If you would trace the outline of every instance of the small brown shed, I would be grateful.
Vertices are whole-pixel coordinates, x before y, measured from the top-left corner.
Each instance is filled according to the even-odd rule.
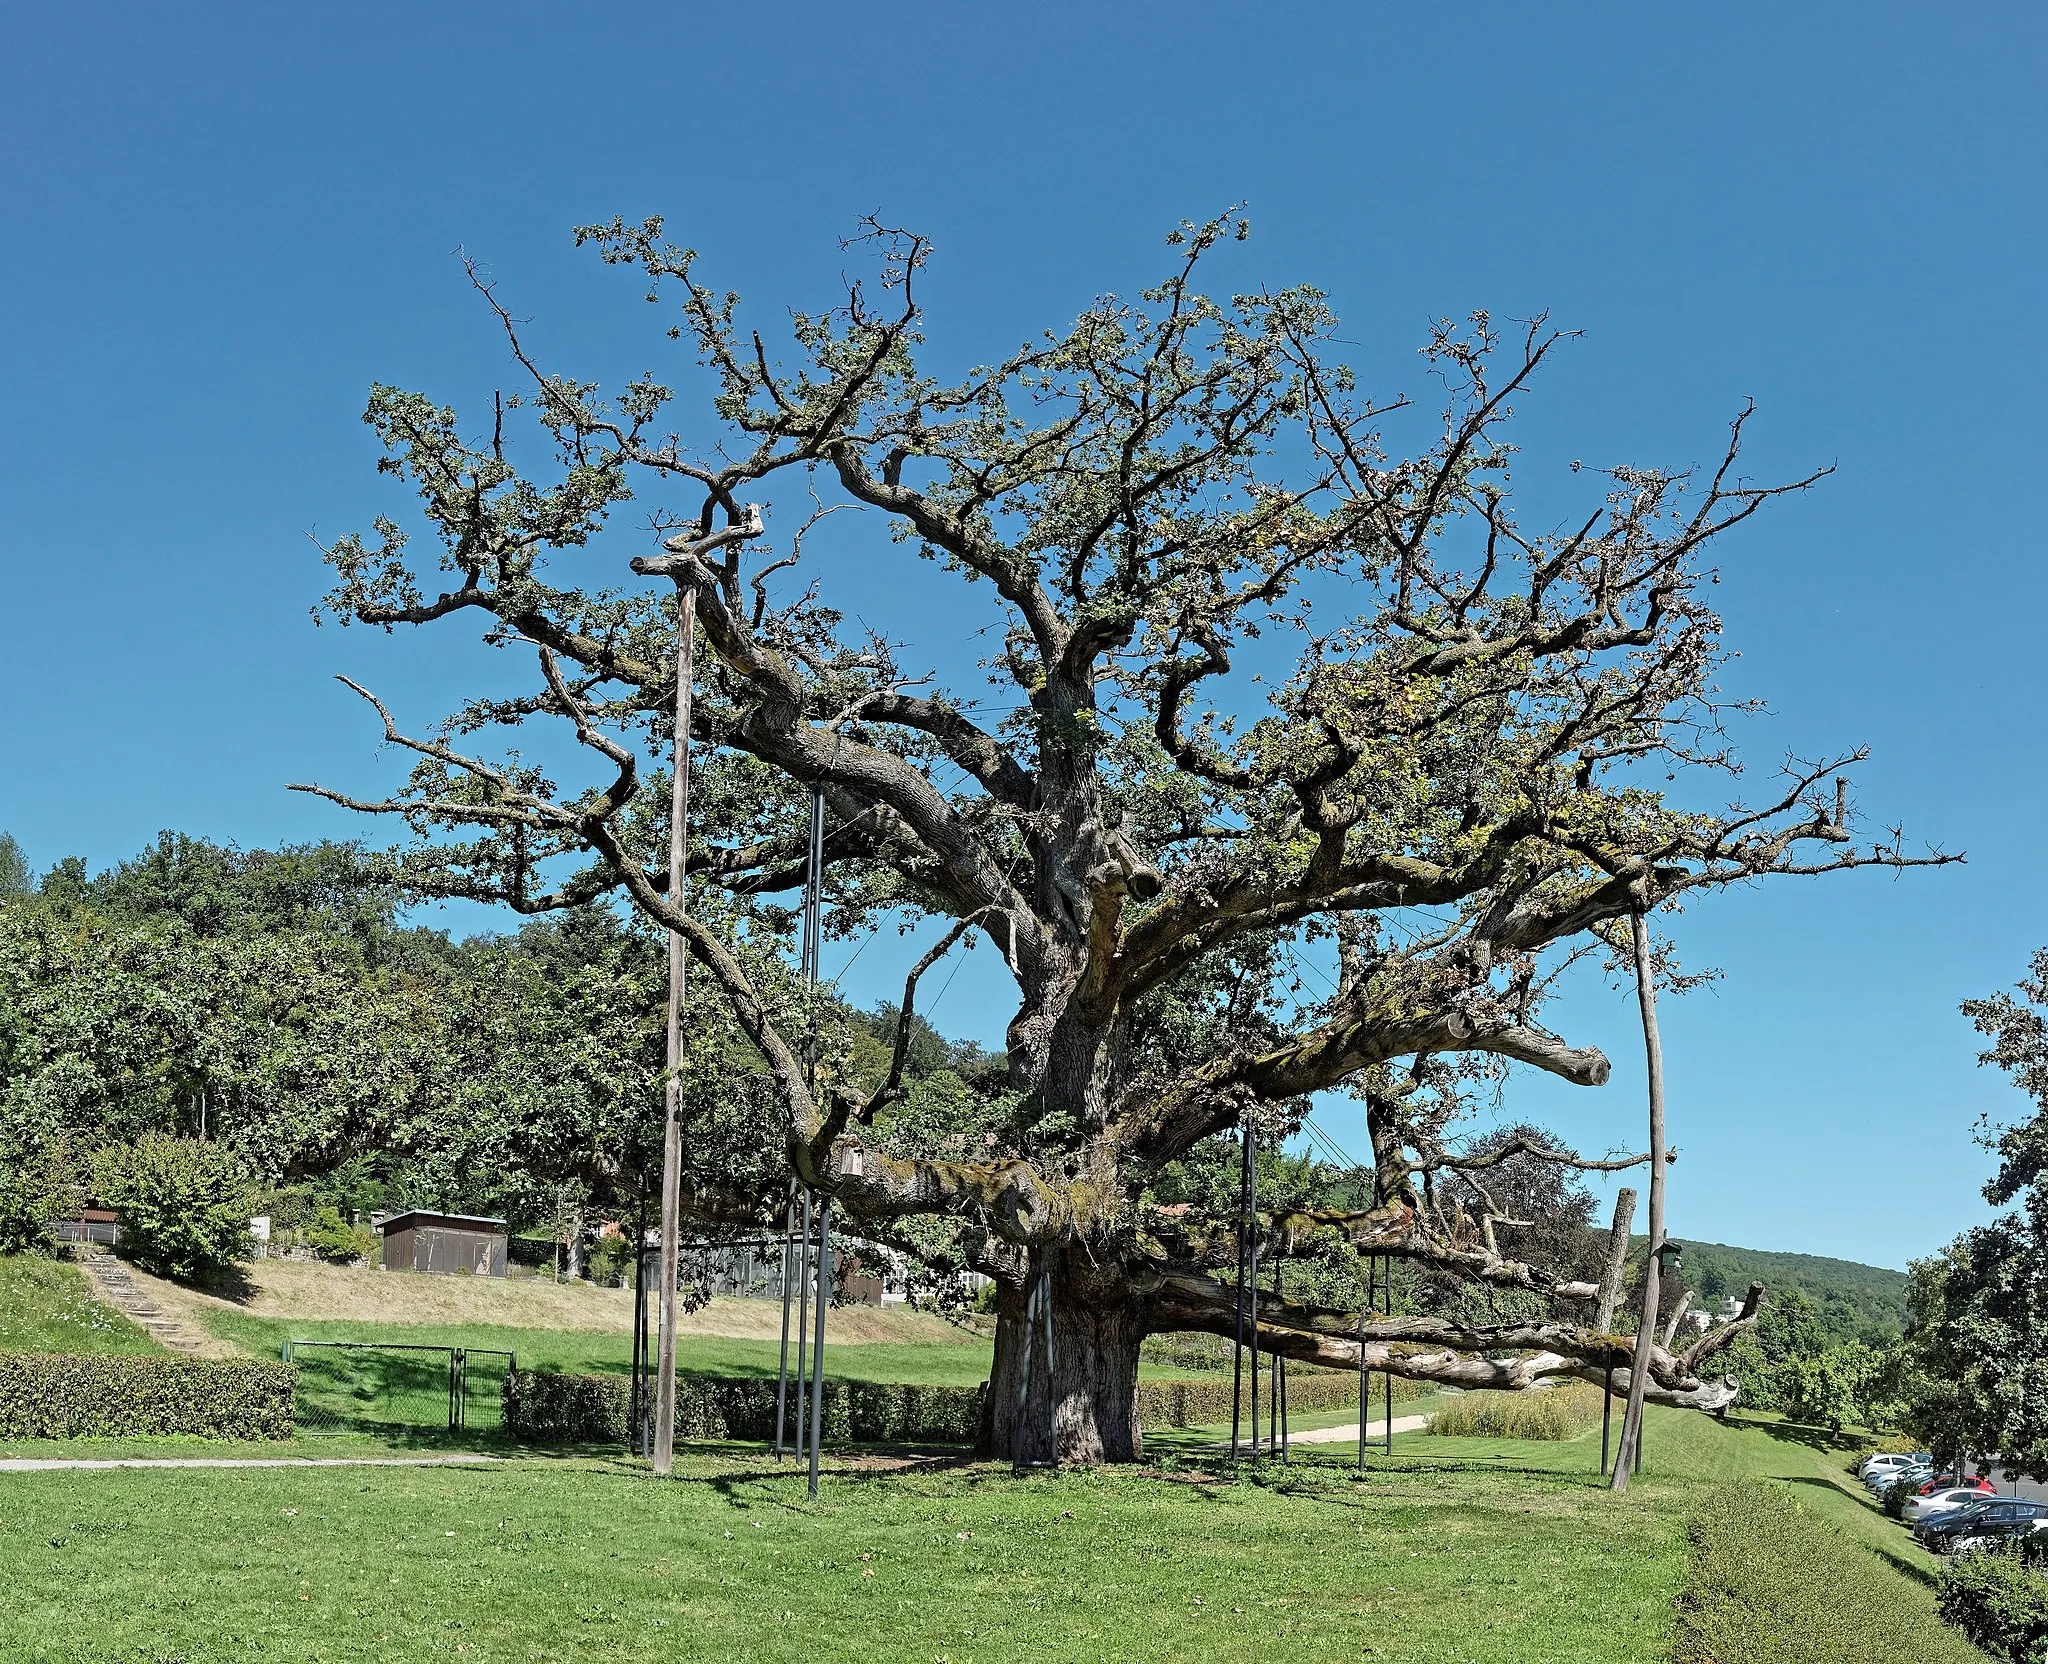
[[[506,1220],[415,1210],[384,1219],[380,1227],[383,1237],[383,1264],[386,1269],[436,1273],[506,1276],[507,1250]]]

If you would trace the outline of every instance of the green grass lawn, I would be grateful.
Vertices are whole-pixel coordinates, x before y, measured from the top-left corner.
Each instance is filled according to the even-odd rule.
[[[1224,1483],[1162,1446],[1153,1469],[1015,1478],[976,1466],[883,1472],[831,1461],[820,1501],[807,1503],[797,1476],[740,1447],[689,1449],[669,1484],[627,1460],[587,1455],[527,1458],[483,1471],[400,1469],[97,1472],[0,1475],[0,1656],[27,1664],[218,1664],[248,1660],[800,1660],[950,1661],[1349,1659],[1507,1664],[1668,1660],[1690,1564],[1687,1522],[1734,1481],[1764,1481],[1772,1496],[1807,1499],[1793,1527],[1826,1534],[1851,1600],[1873,1607],[1905,1656],[1946,1664],[1952,1632],[1934,1629],[1923,1558],[1835,1477],[1841,1462],[1785,1431],[1653,1411],[1645,1475],[1622,1499],[1600,1484],[1597,1434],[1557,1445],[1408,1436],[1360,1482],[1340,1445]],[[1793,1648],[1720,1660],[1851,1656]]]
[[[161,1349],[142,1327],[98,1301],[84,1273],[70,1263],[39,1256],[0,1256],[0,1352],[37,1352],[123,1354],[154,1353]]]

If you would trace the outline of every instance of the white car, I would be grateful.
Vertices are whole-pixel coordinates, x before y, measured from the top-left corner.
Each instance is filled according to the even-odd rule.
[[[1944,1488],[1926,1495],[1916,1495],[1905,1499],[1902,1510],[1902,1519],[1909,1527],[1928,1515],[1973,1502],[1983,1500],[1994,1494],[1978,1486],[1965,1485]]]
[[[1888,1488],[1901,1479],[1910,1478],[1920,1481],[1935,1477],[1939,1470],[1931,1463],[1918,1462],[1875,1469],[1862,1481],[1873,1494],[1882,1495]]]
[[[1923,1453],[1879,1453],[1871,1456],[1864,1461],[1857,1471],[1866,1483],[1871,1483],[1881,1474],[1921,1464],[1929,1459]]]

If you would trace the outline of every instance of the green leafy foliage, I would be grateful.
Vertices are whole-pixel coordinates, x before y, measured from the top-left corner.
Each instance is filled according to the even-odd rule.
[[[1991,1041],[1978,1061],[2004,1069],[2035,1102],[2031,1117],[1986,1135],[2000,1162],[1984,1193],[1986,1200],[2009,1211],[1958,1238],[1942,1253],[1914,1265],[1908,1291],[1909,1321],[1897,1389],[1908,1405],[1908,1426],[1933,1449],[1948,1454],[1997,1450],[2011,1471],[2048,1477],[2048,950],[2043,950],[2015,992],[1964,1002],[1962,1010]]]
[[[1751,1282],[1764,1282],[1774,1302],[1795,1291],[1809,1298],[1824,1346],[1858,1340],[1877,1348],[1898,1337],[1905,1319],[1908,1273],[1824,1256],[1762,1250],[1686,1239],[1680,1280],[1694,1291],[1696,1304],[1717,1310],[1727,1299],[1739,1300]],[[1634,1237],[1631,1250],[1638,1258],[1647,1251],[1647,1237]]]
[[[288,1365],[266,1360],[206,1360],[166,1356],[89,1356],[0,1353],[0,1436],[11,1438],[67,1438],[160,1435],[279,1439],[293,1436],[294,1370]]]
[[[220,1145],[148,1132],[131,1145],[111,1146],[98,1153],[93,1165],[93,1189],[101,1201],[121,1214],[121,1251],[145,1269],[167,1277],[207,1279],[252,1256],[249,1174],[234,1152]]]
[[[1943,1567],[1938,1594],[1938,1609],[1945,1621],[1957,1627],[1975,1646],[2006,1664],[2037,1664],[2048,1650],[2048,1578],[2021,1554],[2010,1549],[1994,1549],[1953,1558]]]
[[[334,1206],[322,1206],[302,1229],[303,1239],[318,1258],[328,1262],[344,1265],[370,1261],[376,1255],[378,1240],[374,1233],[351,1225]]]
[[[0,1150],[0,1255],[46,1252],[52,1247],[51,1226],[61,1213],[70,1194],[70,1174],[61,1145],[28,1145],[9,1154]]]
[[[1930,1664],[1965,1664],[1976,1656],[1959,1636],[1909,1596],[1910,1584],[1871,1552],[1808,1515],[1782,1486],[1746,1482],[1716,1487],[1699,1504],[1688,1523],[1691,1551],[1687,1581],[1678,1603],[1678,1633],[1672,1656],[1675,1664],[1867,1664],[1871,1661],[1910,1658]]]

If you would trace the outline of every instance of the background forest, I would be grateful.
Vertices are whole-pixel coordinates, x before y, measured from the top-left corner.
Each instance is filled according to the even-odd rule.
[[[230,1236],[255,1212],[337,1258],[367,1253],[373,1241],[347,1223],[374,1210],[427,1207],[507,1216],[516,1234],[561,1242],[565,1264],[580,1271],[604,1221],[631,1222],[657,1180],[665,945],[645,921],[600,905],[580,907],[504,934],[464,937],[412,922],[378,858],[339,842],[246,852],[168,831],[137,856],[97,875],[72,858],[36,880],[11,840],[0,837],[0,1201],[20,1248],[59,1210],[93,1196],[119,1155],[152,1138],[204,1143],[230,1166]],[[1907,1276],[1834,1259],[1692,1244],[1669,1297],[1715,1313],[1757,1279],[1775,1292],[1729,1362],[1751,1406],[1854,1414],[1894,1376]],[[773,1113],[755,1055],[714,996],[693,1004],[688,1157],[692,1180],[772,1179]],[[913,1019],[904,1072],[912,1087],[888,1131],[907,1144],[966,1143],[1008,1108],[1005,1060]],[[1504,1248],[1596,1279],[1607,1239],[1592,1196],[1570,1170],[1513,1157],[1488,1177],[1493,1196],[1521,1225],[1503,1228]],[[1290,1151],[1264,1151],[1261,1187],[1281,1207],[1346,1209],[1371,1196],[1371,1170],[1306,1140]],[[1160,1172],[1150,1195],[1160,1206],[1226,1206],[1237,1184],[1235,1144],[1214,1138]],[[834,1005],[823,1024],[850,1080],[884,1078],[898,1011],[886,1003],[867,1013]],[[1402,1269],[1401,1306],[1486,1321],[1518,1315],[1534,1298]],[[1357,1257],[1334,1240],[1326,1257],[1289,1266],[1290,1290],[1333,1302],[1356,1297]],[[926,1298],[958,1304],[967,1288],[946,1270],[902,1262]],[[1474,1147],[1517,1136],[1555,1147],[1544,1128],[1505,1125]],[[621,1258],[598,1251],[594,1274],[620,1275]]]

